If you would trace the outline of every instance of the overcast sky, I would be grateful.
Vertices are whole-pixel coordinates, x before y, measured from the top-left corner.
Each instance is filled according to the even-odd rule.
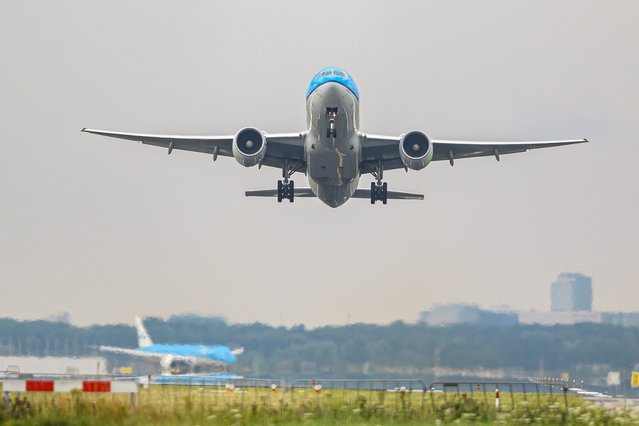
[[[639,54],[638,1],[322,1],[88,2],[87,1],[0,1],[0,315],[27,319],[67,310],[76,324],[131,322],[133,314],[165,316],[184,312],[224,315],[231,321],[316,325],[417,319],[418,312],[438,303],[467,302],[487,307],[505,305],[518,309],[549,310],[549,285],[561,271],[578,271],[593,276],[595,310],[639,311],[637,270],[639,226]],[[243,126],[255,126],[268,132],[295,132],[305,129],[305,91],[314,72],[328,65],[342,66],[354,76],[361,93],[361,124],[364,132],[394,135],[419,129],[438,139],[525,140],[588,138],[592,143],[492,158],[433,163],[421,172],[388,171],[389,189],[425,193],[425,202],[391,201],[385,206],[355,199],[334,210],[312,198],[279,205],[274,199],[245,199],[243,190],[275,187],[279,170],[242,167],[232,159],[178,151],[169,156],[164,149],[79,133],[82,127],[149,133],[232,134]],[[307,186],[304,175],[295,175],[296,186]],[[359,186],[367,187],[372,177],[364,175]]]

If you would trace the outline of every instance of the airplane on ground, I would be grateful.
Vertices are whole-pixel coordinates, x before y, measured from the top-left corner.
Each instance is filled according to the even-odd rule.
[[[422,170],[432,161],[449,161],[452,167],[457,159],[486,156],[493,156],[499,161],[501,155],[536,149],[589,142],[585,139],[531,142],[492,142],[441,140],[432,139],[423,131],[413,130],[394,137],[361,132],[359,116],[359,90],[351,75],[339,67],[330,67],[321,70],[313,77],[306,93],[306,130],[295,133],[280,133],[270,134],[253,127],[244,127],[234,135],[218,136],[190,136],[129,133],[83,128],[82,132],[135,141],[166,148],[169,155],[175,149],[199,152],[211,155],[214,161],[220,156],[234,157],[242,166],[267,166],[281,169],[283,179],[278,181],[277,189],[246,191],[245,196],[277,197],[279,203],[286,199],[293,203],[295,197],[316,197],[331,207],[338,207],[351,198],[367,198],[373,205],[377,200],[386,205],[388,199],[424,199],[423,194],[416,194],[388,191],[387,183],[383,181],[385,171],[400,169]],[[296,188],[290,179],[295,172],[303,172],[308,178],[310,188]],[[360,176],[368,173],[375,178],[369,189],[357,189]]]
[[[222,369],[228,373],[229,366],[237,361],[237,356],[243,353],[243,348],[230,349],[228,346],[216,345],[168,344],[154,344],[146,330],[140,317],[135,316],[135,323],[138,339],[138,348],[134,349],[108,346],[97,346],[100,351],[124,354],[154,359],[159,359],[163,370],[161,374],[183,374],[188,372],[199,373],[213,369]]]

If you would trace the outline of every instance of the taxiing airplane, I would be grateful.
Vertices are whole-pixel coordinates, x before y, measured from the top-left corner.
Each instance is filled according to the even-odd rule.
[[[441,140],[432,139],[423,131],[415,130],[396,136],[385,136],[365,133],[360,129],[359,110],[359,90],[351,75],[339,67],[330,67],[322,70],[313,77],[306,93],[306,130],[300,132],[270,134],[253,127],[245,127],[234,135],[218,136],[190,136],[129,133],[83,128],[83,132],[136,141],[165,148],[169,154],[175,149],[199,152],[211,155],[214,161],[219,155],[233,157],[244,166],[267,166],[281,169],[283,179],[278,181],[277,189],[246,191],[246,196],[275,197],[281,202],[286,199],[293,203],[295,197],[316,197],[331,207],[338,207],[351,198],[367,198],[373,205],[377,200],[386,205],[388,199],[423,199],[423,195],[389,191],[383,179],[385,171],[400,169],[422,170],[432,161],[449,161],[452,167],[455,160],[472,157],[493,156],[499,161],[501,155],[536,149],[588,142],[584,139],[532,142],[492,142]],[[304,172],[311,188],[296,188],[290,179],[295,172]],[[371,173],[375,180],[368,189],[357,189],[361,175]]]
[[[243,352],[243,348],[231,349],[227,346],[215,345],[167,344],[154,344],[148,334],[140,318],[136,316],[135,321],[138,338],[138,349],[133,349],[108,346],[98,346],[99,350],[108,352],[125,354],[160,360],[163,374],[182,374],[188,372],[200,373],[204,370],[215,368],[221,368],[226,369],[237,361],[237,356]]]

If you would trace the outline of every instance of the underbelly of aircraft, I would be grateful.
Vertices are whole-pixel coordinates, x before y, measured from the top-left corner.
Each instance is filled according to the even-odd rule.
[[[305,141],[306,169],[311,189],[318,198],[326,204],[332,207],[337,207],[347,201],[353,194],[357,186],[360,174],[359,165],[360,139],[356,129],[357,98],[344,86],[337,83],[327,83],[317,88],[309,97],[307,101],[307,116],[309,127],[309,131]]]
[[[359,178],[359,173],[356,154],[352,151],[333,146],[329,143],[315,150],[309,154],[307,171],[310,185],[313,191],[318,198],[331,207],[336,207],[343,204],[350,198],[357,186]]]
[[[333,182],[333,184],[341,184],[351,182],[359,173],[356,156],[349,152],[342,152],[337,148],[333,149],[328,149],[321,151],[313,152],[309,155],[307,171],[310,176],[317,181]]]

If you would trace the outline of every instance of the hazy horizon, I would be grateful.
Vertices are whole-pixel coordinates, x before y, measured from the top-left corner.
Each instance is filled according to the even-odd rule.
[[[507,305],[483,305],[469,301],[452,301],[444,303],[436,302],[429,306],[415,313],[415,318],[403,318],[389,319],[383,322],[367,321],[351,321],[351,317],[348,313],[345,321],[340,321],[321,323],[315,324],[306,328],[315,328],[329,326],[336,326],[356,324],[360,323],[380,325],[388,325],[399,320],[406,323],[416,323],[421,321],[420,316],[421,312],[432,310],[438,307],[455,305],[460,306],[468,306],[477,307],[483,310],[494,312],[506,312],[525,313],[527,312],[554,313],[550,307],[550,301],[548,307],[540,309],[532,308],[517,308]],[[278,322],[263,321],[258,319],[243,321],[234,321],[225,315],[212,312],[183,311],[179,312],[167,313],[163,315],[146,315],[134,314],[137,316],[141,316],[143,320],[150,317],[160,318],[164,320],[168,320],[174,317],[194,316],[208,318],[219,318],[229,324],[240,324],[261,323],[275,327],[283,326],[288,327],[292,327],[307,324],[301,323],[294,323],[286,324],[282,321]],[[133,321],[123,321],[92,323],[80,323],[74,320],[70,312],[66,311],[49,313],[40,318],[28,318],[24,319],[5,317],[6,318],[20,320],[43,320],[47,321],[68,323],[72,325],[82,327],[94,325],[110,325],[121,324],[133,326]],[[624,311],[627,312],[639,312],[639,309],[632,311]],[[592,312],[601,312],[593,308]],[[623,311],[607,311],[610,312],[625,312]],[[282,320],[286,315],[281,315]],[[526,323],[523,325],[531,325]]]
[[[635,311],[639,297],[634,261],[639,250],[638,154],[639,110],[638,2],[462,0],[447,2],[325,2],[320,5],[290,0],[274,2],[89,2],[63,0],[56,2],[3,2],[0,6],[0,117],[0,315],[26,320],[68,310],[74,323],[130,323],[134,314],[160,316],[182,312],[221,315],[234,322],[317,326],[326,323],[411,321],[435,303],[460,302],[544,311],[550,308],[550,284],[561,272],[578,271],[593,277],[594,311]],[[392,171],[384,174],[391,190],[425,193],[424,202],[391,202],[384,206],[353,199],[336,210],[314,199],[299,199],[293,204],[243,197],[246,189],[274,188],[280,172],[274,169],[243,168],[232,159],[178,151],[169,156],[164,149],[79,133],[82,127],[146,133],[231,134],[248,125],[271,133],[305,130],[305,92],[313,73],[330,64],[350,71],[361,91],[361,125],[364,132],[393,135],[421,129],[436,139],[489,140],[548,140],[588,138],[591,143],[488,158],[432,163],[421,172]],[[308,186],[304,175],[295,174],[296,187]],[[366,187],[373,178],[363,175],[359,187]]]

